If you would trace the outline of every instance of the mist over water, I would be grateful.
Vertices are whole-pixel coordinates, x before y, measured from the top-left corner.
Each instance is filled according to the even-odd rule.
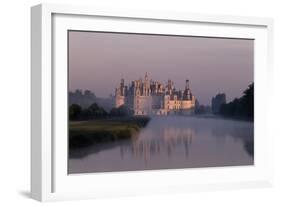
[[[69,167],[69,173],[82,173],[139,170],[162,169],[191,168],[204,167],[227,166],[252,165],[254,161],[254,139],[253,135],[254,131],[254,126],[253,122],[239,121],[223,119],[176,116],[169,116],[167,117],[153,117],[147,126],[137,135],[126,140],[97,144],[91,147],[75,149],[70,152]]]

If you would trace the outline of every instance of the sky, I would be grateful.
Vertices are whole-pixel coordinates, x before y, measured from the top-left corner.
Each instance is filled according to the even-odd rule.
[[[149,79],[156,80],[166,84],[169,79],[173,81],[177,90],[183,90],[185,86],[185,80],[189,79],[192,93],[198,100],[200,104],[211,105],[211,98],[218,93],[225,93],[228,102],[237,97],[240,97],[249,84],[253,82],[254,58],[254,40],[246,39],[234,39],[182,36],[173,36],[119,33],[90,32],[80,31],[69,31],[68,47],[69,47],[68,55],[69,81],[69,90],[74,91],[77,89],[87,89],[93,91],[97,97],[107,97],[111,94],[114,94],[115,89],[120,83],[121,78],[125,78],[125,84],[129,84],[136,79],[143,78],[147,71]]]

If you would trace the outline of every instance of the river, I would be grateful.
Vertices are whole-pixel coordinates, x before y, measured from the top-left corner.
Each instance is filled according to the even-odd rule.
[[[138,135],[125,140],[107,143],[103,143],[89,147],[76,149],[70,152],[70,157],[68,163],[68,170],[69,174],[78,173],[106,172],[115,171],[124,171],[162,169],[191,168],[225,166],[231,166],[252,165],[254,162],[254,151],[253,147],[254,141],[254,126],[253,122],[240,121],[224,119],[175,116],[170,116],[166,117],[154,117],[144,129]]]

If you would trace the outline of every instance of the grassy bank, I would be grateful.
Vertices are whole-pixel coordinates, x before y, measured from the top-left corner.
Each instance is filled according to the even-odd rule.
[[[150,119],[146,117],[133,117],[129,118],[121,118],[101,119],[86,121],[75,121],[69,123],[69,148],[76,148],[90,146],[94,144],[106,142],[112,142],[117,140],[130,138],[134,135],[138,133],[141,129],[147,125]]]

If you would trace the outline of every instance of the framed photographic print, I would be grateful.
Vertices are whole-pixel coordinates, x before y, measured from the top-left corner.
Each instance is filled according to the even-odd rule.
[[[31,189],[32,197],[41,201],[169,192],[189,191],[266,186],[272,185],[272,144],[273,138],[268,129],[268,109],[272,104],[270,95],[272,72],[272,20],[267,18],[241,17],[187,14],[183,13],[135,11],[100,9],[85,7],[43,4],[31,8],[32,68],[32,174]]]

